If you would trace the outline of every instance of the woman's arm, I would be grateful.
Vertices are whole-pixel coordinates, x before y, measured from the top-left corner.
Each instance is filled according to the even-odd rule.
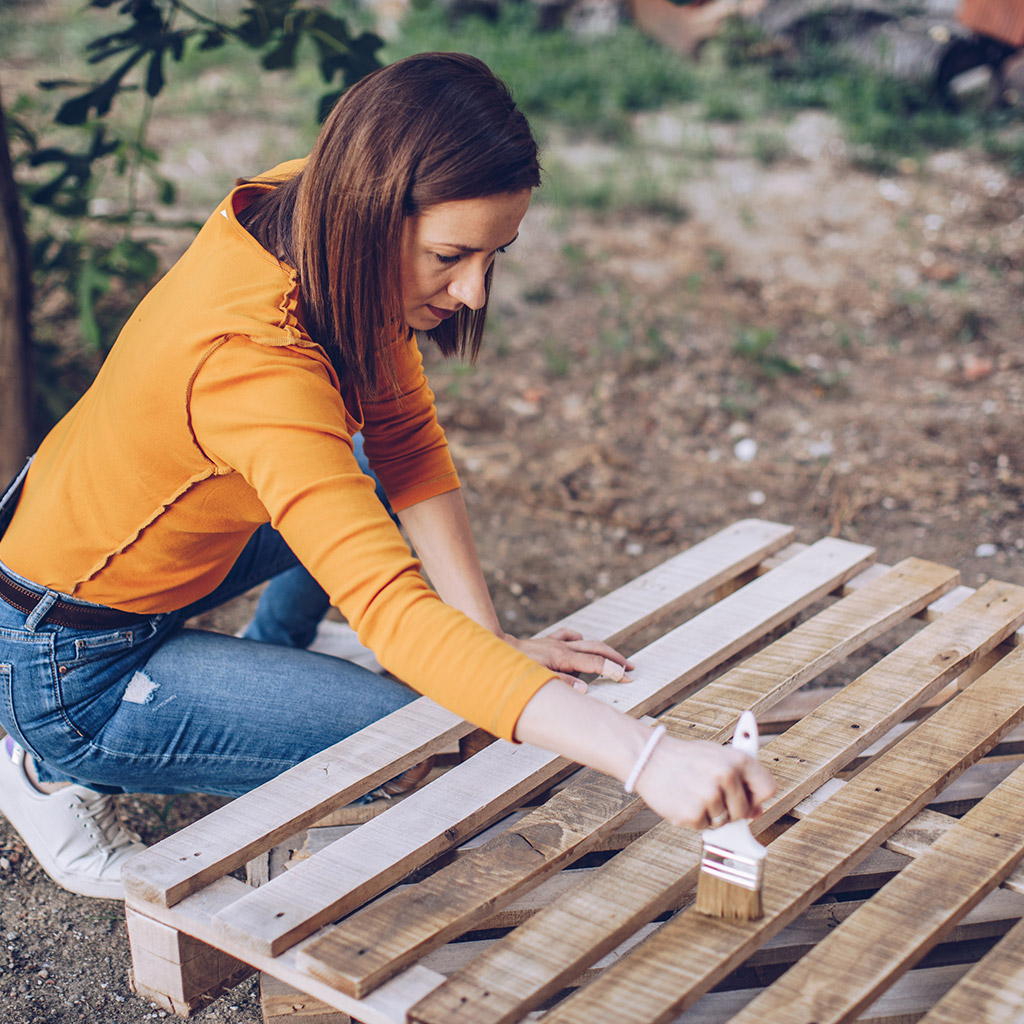
[[[515,738],[551,751],[625,781],[651,736],[650,727],[579,691],[587,688],[570,673],[602,671],[604,657],[631,668],[623,657],[603,643],[584,641],[569,630],[541,640],[518,641],[501,630],[481,569],[461,491],[455,490],[410,506],[399,514],[410,539],[439,597],[575,685],[558,685],[555,680],[542,687],[527,703],[516,724]],[[682,741],[666,736],[659,741],[638,779],[636,791],[652,809],[673,823],[700,829],[709,826],[711,816],[727,810],[731,819],[756,816],[775,788],[771,775],[755,761],[726,746],[706,742]]]
[[[636,784],[636,791],[656,813],[673,823],[699,829],[709,827],[711,817],[728,810],[730,820],[755,817],[761,812],[761,804],[774,793],[776,786],[769,772],[754,760],[729,747],[707,742],[679,740],[666,735],[657,743]],[[569,758],[625,781],[652,734],[650,727],[597,700],[551,682],[539,690],[522,711],[515,730],[515,738]]]
[[[435,590],[445,603],[458,609],[535,660],[558,673],[564,681],[585,690],[585,684],[574,673],[601,673],[606,658],[626,668],[631,667],[621,655],[603,642],[585,640],[577,633],[565,629],[540,640],[515,638],[502,629],[484,578],[461,490],[456,489],[411,505],[398,513],[402,525]]]

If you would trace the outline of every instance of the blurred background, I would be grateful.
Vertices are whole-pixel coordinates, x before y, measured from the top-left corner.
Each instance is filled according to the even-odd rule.
[[[452,48],[478,54],[509,82],[544,143],[545,184],[498,276],[484,353],[472,367],[429,357],[432,384],[463,476],[496,598],[510,628],[529,632],[728,522],[751,514],[791,522],[809,539],[829,533],[876,544],[883,559],[917,553],[959,566],[970,584],[992,575],[1024,582],[1021,498],[1024,269],[1024,6],[1014,0],[622,0],[362,0],[129,0],[0,2],[0,96],[6,117],[7,241],[0,446],[8,473],[84,389],[135,301],[187,245],[196,228],[236,180],[308,151],[322,114],[346,86],[374,67],[415,51]]]
[[[0,178],[4,253],[0,263],[0,472],[11,474],[45,431],[82,393],[139,296],[174,261],[234,181],[309,151],[322,113],[345,87],[372,68],[418,50],[463,50],[480,56],[508,81],[542,141],[545,183],[496,277],[484,349],[475,365],[446,362],[428,350],[428,370],[466,492],[487,576],[506,629],[529,634],[738,518],[757,516],[793,524],[804,542],[829,534],[874,545],[885,563],[913,554],[958,567],[970,587],[992,577],[1024,585],[1024,3],[1019,0],[520,0],[319,0],[0,0]],[[13,833],[0,829],[0,1022],[135,1021],[164,1015],[131,996],[121,907],[70,897],[45,881]],[[209,799],[130,797],[121,810],[149,842],[209,810]],[[213,1004],[198,1020],[255,1023],[262,1019],[252,984]],[[233,632],[249,614],[243,600],[202,624]]]

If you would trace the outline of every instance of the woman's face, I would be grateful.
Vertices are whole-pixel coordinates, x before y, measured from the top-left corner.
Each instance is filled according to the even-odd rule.
[[[531,190],[442,203],[429,207],[420,214],[407,217],[403,226],[401,265],[402,299],[407,325],[417,330],[431,330],[463,307],[479,310],[486,301],[485,277],[497,254],[514,241],[530,201]]]

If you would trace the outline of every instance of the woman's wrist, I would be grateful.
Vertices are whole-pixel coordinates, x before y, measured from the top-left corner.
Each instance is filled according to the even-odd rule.
[[[523,710],[515,731],[515,739],[539,746],[610,775],[625,783],[651,737],[652,728],[600,701],[577,692],[557,679],[553,679],[536,693]]]
[[[659,724],[651,730],[651,734],[633,765],[623,784],[626,793],[631,794],[635,792],[637,784],[661,739],[666,735],[667,731],[665,725]]]

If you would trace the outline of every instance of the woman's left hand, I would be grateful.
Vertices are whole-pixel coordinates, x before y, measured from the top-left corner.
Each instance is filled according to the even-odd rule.
[[[586,692],[587,684],[574,673],[604,674],[607,668],[606,661],[612,663],[616,674],[630,670],[634,667],[625,657],[603,642],[583,639],[582,635],[572,630],[562,628],[543,638],[520,639],[505,633],[504,639],[518,650],[555,672],[561,680],[580,692]]]

